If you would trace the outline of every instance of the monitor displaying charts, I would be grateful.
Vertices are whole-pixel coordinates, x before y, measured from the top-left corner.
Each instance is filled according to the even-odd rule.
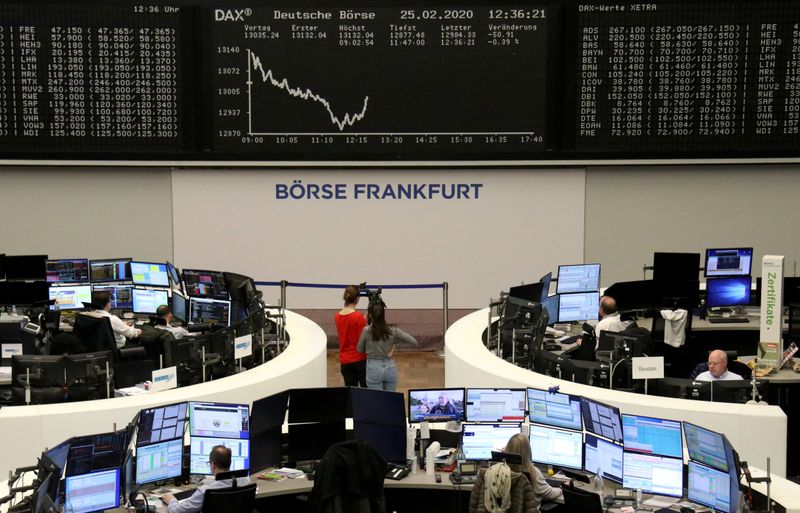
[[[581,397],[581,410],[585,427],[588,432],[598,435],[619,443],[623,443],[623,436],[620,413],[618,408],[583,397]]]
[[[600,263],[593,264],[571,265],[565,265],[559,266],[557,286],[556,293],[560,294],[565,293],[571,293],[599,291],[600,279]]]
[[[169,277],[166,263],[159,263],[132,261],[130,263],[131,279],[135,285],[162,287],[169,287]]]
[[[722,434],[706,429],[684,421],[683,426],[689,458],[693,460],[715,468],[727,473],[729,469],[724,438]]]
[[[516,434],[520,433],[520,424],[484,424],[462,423],[462,447],[466,460],[476,461],[485,460],[491,460],[491,451],[502,451],[505,447],[511,437]]]
[[[543,390],[528,388],[527,392],[529,419],[531,423],[536,423],[582,431],[583,427],[579,397],[557,392],[553,393]]]
[[[524,421],[526,404],[525,389],[498,389],[468,388],[466,394],[466,420],[472,422],[520,422]]]
[[[188,403],[183,402],[175,404],[144,409],[140,412],[137,431],[137,446],[157,443],[177,438],[183,439],[186,422],[188,414]]]
[[[215,445],[223,445],[231,450],[231,471],[250,469],[250,443],[249,439],[215,438],[211,437],[190,437],[190,474],[201,475],[208,475],[212,473],[208,463],[211,450]]]
[[[228,300],[221,300],[192,297],[189,300],[189,323],[224,323],[226,326],[230,325],[231,307],[231,302]]]
[[[584,446],[584,463],[583,470],[597,474],[602,470],[603,477],[618,483],[622,483],[623,475],[623,448],[619,445],[587,433]]]
[[[731,476],[727,473],[705,466],[690,460],[688,464],[688,479],[687,488],[689,500],[709,507],[716,511],[724,513],[733,513],[731,497]]]
[[[119,258],[115,259],[92,260],[89,262],[90,268],[90,281],[94,283],[105,282],[126,281],[130,281],[130,258]]]
[[[137,288],[132,288],[132,296],[133,312],[141,314],[155,314],[159,306],[169,304],[169,298],[166,290],[152,290]]]
[[[562,294],[558,295],[559,299],[558,316],[558,322],[562,323],[579,321],[594,320],[598,319],[599,303],[599,292],[587,292],[585,293],[578,293]]]
[[[249,406],[245,404],[230,404],[203,402],[189,402],[190,436],[245,439],[249,437]]]
[[[111,303],[112,309],[129,311],[133,309],[132,291],[133,287],[132,285],[92,285],[92,302],[96,304],[95,295],[99,292],[107,292]]]
[[[676,497],[683,497],[683,462],[681,458],[670,458],[625,451],[623,455],[623,488],[640,489],[646,493]]]
[[[67,477],[65,485],[65,511],[72,513],[87,513],[118,508],[120,504],[120,468],[113,469]]]
[[[46,260],[46,281],[50,283],[74,283],[89,282],[89,266],[88,259],[61,259],[57,260]]]
[[[50,310],[75,310],[84,308],[83,302],[91,303],[91,285],[73,285],[71,286],[51,286],[49,289],[49,299],[56,302],[50,306]]]
[[[136,451],[136,483],[140,485],[179,476],[182,472],[183,438],[163,442],[138,447]]]
[[[624,445],[625,450],[649,454],[679,458],[683,458],[683,452],[681,422],[677,421],[658,418],[623,414],[622,418]]]
[[[581,469],[583,464],[583,433],[581,432],[535,425],[530,425],[529,437],[533,460],[538,463],[577,469]]]

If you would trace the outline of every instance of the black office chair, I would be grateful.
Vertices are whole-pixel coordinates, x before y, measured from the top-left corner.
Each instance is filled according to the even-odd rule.
[[[328,513],[336,511],[360,511],[370,513],[385,512],[384,482],[387,466],[385,460],[365,442],[354,440],[334,444],[327,450],[317,467],[310,503],[316,513]]]
[[[254,513],[254,507],[257,484],[253,483],[242,487],[238,487],[235,479],[233,479],[233,484],[231,488],[213,489],[207,489],[204,494],[202,513]]]
[[[566,486],[562,488],[565,506],[564,509],[567,513],[603,513],[603,509],[600,496],[595,493]]]
[[[149,358],[147,351],[143,347],[135,345],[128,346],[118,349],[116,343],[114,333],[110,323],[110,319],[106,317],[96,317],[89,315],[79,314],[75,316],[75,323],[73,329],[73,333],[78,337],[89,352],[95,352],[107,350],[111,350],[113,357],[113,363],[124,361],[140,360]]]

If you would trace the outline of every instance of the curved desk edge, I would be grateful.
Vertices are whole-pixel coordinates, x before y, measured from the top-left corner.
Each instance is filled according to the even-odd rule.
[[[45,447],[52,447],[73,436],[111,431],[124,428],[141,409],[164,404],[196,400],[251,404],[255,400],[292,388],[327,387],[327,336],[319,326],[309,319],[293,312],[286,311],[287,332],[291,334],[291,342],[281,354],[272,360],[245,372],[217,380],[181,388],[136,396],[90,401],[32,406],[13,406],[0,409],[0,476],[7,476],[9,471],[18,467],[33,465]]]
[[[488,322],[488,308],[467,315],[453,324],[445,333],[445,387],[531,387],[544,389],[557,384],[562,392],[579,395],[617,406],[625,413],[688,421],[718,432],[725,433],[742,458],[757,467],[766,467],[766,454],[771,457],[771,464],[774,474],[785,477],[786,461],[787,417],[779,407],[718,403],[652,396],[611,390],[561,380],[518,367],[497,357],[489,351],[482,342],[481,335]]]

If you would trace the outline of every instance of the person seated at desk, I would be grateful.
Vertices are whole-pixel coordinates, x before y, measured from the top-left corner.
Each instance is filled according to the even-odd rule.
[[[160,305],[156,311],[156,316],[157,318],[155,326],[158,329],[168,331],[173,334],[175,339],[180,339],[186,336],[190,333],[186,328],[179,326],[173,326],[172,323],[174,317],[170,307],[166,305]]]
[[[458,413],[458,411],[453,403],[449,399],[445,392],[441,392],[438,397],[438,402],[431,408],[429,413],[432,415],[454,415]]]
[[[613,297],[603,295],[600,300],[598,313],[599,321],[594,328],[595,340],[595,351],[599,345],[600,336],[603,331],[616,332],[622,332],[634,323],[629,320],[621,320],[617,307],[616,301]],[[582,342],[582,337],[576,340],[577,345],[580,346]],[[588,358],[578,358],[581,359],[590,359]]]
[[[232,479],[225,479],[221,480],[210,480],[206,481],[199,487],[195,491],[191,496],[181,501],[177,500],[173,494],[166,494],[161,497],[162,501],[167,504],[167,509],[168,513],[198,513],[203,509],[204,495],[206,490],[211,489],[230,488],[233,484]],[[214,476],[222,472],[229,472],[231,464],[231,449],[221,445],[216,445],[211,450],[209,457],[209,463],[211,471]],[[248,485],[250,481],[248,477],[237,478],[237,486],[243,486]]]
[[[532,451],[527,437],[519,433],[512,436],[505,447],[504,452],[522,455],[522,465],[499,463],[487,469],[481,469],[473,486],[470,498],[469,513],[477,513],[506,511],[511,512],[537,513],[542,501],[563,503],[563,493],[561,489],[552,487],[548,484],[540,472],[532,463]]]
[[[131,339],[138,338],[141,334],[141,330],[134,327],[130,324],[120,319],[118,316],[111,314],[111,304],[109,291],[101,291],[94,294],[92,299],[97,309],[90,312],[86,312],[85,315],[90,315],[96,317],[108,317],[113,331],[117,348],[120,349],[124,347],[126,343],[126,339]]]
[[[699,381],[721,381],[744,380],[742,376],[728,370],[728,361],[726,352],[718,349],[709,353],[709,357],[707,362],[709,370],[701,373],[695,379]]]

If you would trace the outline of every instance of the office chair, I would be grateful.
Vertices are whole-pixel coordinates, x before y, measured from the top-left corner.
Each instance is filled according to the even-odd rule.
[[[566,513],[603,513],[603,509],[600,496],[595,493],[566,486],[562,488],[565,506]]]
[[[88,352],[94,352],[108,350],[112,350],[113,363],[117,363],[121,361],[127,361],[147,359],[148,357],[147,351],[142,346],[131,346],[118,349],[109,318],[105,317],[96,317],[89,315],[79,314],[75,316],[75,321],[73,332],[81,341]]]
[[[209,489],[205,490],[202,513],[250,513],[254,512],[254,507],[257,484],[253,483],[242,487],[237,487],[236,479],[233,479],[233,486],[229,488],[215,489]]]
[[[339,511],[361,511],[367,513],[376,513],[385,511],[384,482],[387,466],[385,460],[365,442],[356,440],[336,443],[327,450],[317,467],[313,488],[310,497],[313,511],[324,513]]]

